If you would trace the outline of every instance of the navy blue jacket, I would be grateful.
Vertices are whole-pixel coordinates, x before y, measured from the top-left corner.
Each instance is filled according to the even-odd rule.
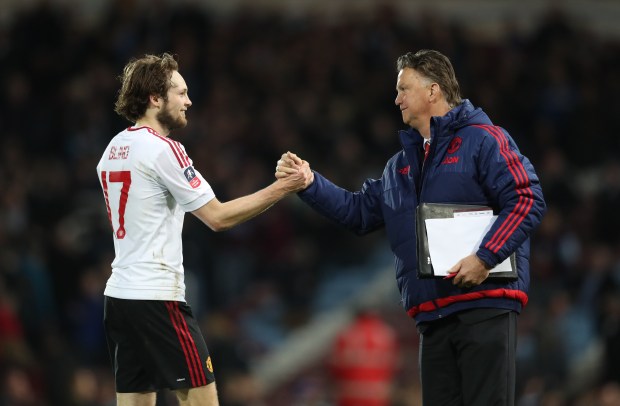
[[[481,109],[466,100],[443,116],[431,118],[431,146],[428,159],[423,167],[423,137],[414,129],[399,132],[403,149],[389,160],[380,179],[367,179],[359,191],[351,192],[338,187],[316,172],[313,184],[298,194],[304,201],[325,216],[360,235],[385,227],[395,259],[396,278],[405,311],[418,322],[435,320],[459,311],[475,308],[496,308],[513,310],[519,312],[526,303],[529,284],[529,236],[541,221],[546,208],[538,178],[530,161],[521,154],[514,141],[504,129],[495,126]],[[479,247],[477,255],[492,268],[516,251],[518,277],[516,281],[501,283],[486,281],[474,288],[464,289],[454,286],[450,280],[436,279],[418,279],[417,272],[415,209],[420,202],[484,205],[491,206],[498,217]]]

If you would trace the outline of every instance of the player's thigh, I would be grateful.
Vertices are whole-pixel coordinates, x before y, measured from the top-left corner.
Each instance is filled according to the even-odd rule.
[[[204,386],[193,388],[176,390],[175,393],[179,401],[180,406],[218,406],[219,404],[217,397],[217,391],[215,381],[209,384]]]
[[[109,309],[106,319],[106,330],[116,375],[116,391],[123,393],[142,393],[164,389],[177,390],[207,385],[215,380],[208,350],[199,326],[190,309],[186,303],[170,301],[140,300],[130,300],[105,298]]]
[[[147,393],[117,393],[117,406],[156,406],[156,392],[149,392]]]

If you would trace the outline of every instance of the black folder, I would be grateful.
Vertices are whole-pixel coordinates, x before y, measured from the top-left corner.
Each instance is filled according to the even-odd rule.
[[[430,255],[425,220],[427,219],[450,218],[454,217],[454,212],[492,210],[491,207],[479,205],[450,204],[440,203],[421,203],[416,210],[417,243],[418,271],[417,273],[419,278],[443,278],[443,276],[435,276]],[[503,281],[516,280],[518,276],[515,255],[514,253],[510,255],[511,272],[491,272],[487,280]]]

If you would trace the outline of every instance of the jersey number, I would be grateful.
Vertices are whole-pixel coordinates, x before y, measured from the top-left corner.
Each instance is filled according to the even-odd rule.
[[[118,211],[119,219],[119,226],[115,233],[117,239],[122,239],[125,237],[126,233],[124,226],[125,222],[124,216],[128,197],[128,193],[131,185],[131,171],[109,171],[109,182],[118,182],[122,184],[120,195]],[[107,171],[101,171],[101,179],[104,195],[108,217],[108,218],[113,229],[111,212],[108,195],[108,175]]]

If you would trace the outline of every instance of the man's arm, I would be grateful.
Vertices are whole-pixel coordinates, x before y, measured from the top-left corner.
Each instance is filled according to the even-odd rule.
[[[226,202],[220,202],[216,197],[192,213],[213,230],[217,232],[229,229],[254,217],[268,209],[277,202],[289,194],[294,193],[307,187],[311,182],[312,174],[307,164],[305,167],[299,166],[293,169],[292,173],[285,178],[277,180],[268,186],[252,194],[248,195]]]
[[[480,161],[482,185],[498,204],[501,209],[497,220],[482,242],[476,253],[462,259],[448,271],[452,274],[456,273],[452,284],[464,287],[476,286],[481,283],[489,276],[490,270],[506,258],[520,246],[540,223],[546,207],[538,177],[530,161],[520,153],[513,140],[502,130],[495,128],[483,130],[491,135],[485,138]]]
[[[479,163],[481,176],[480,181],[486,192],[500,209],[497,219],[483,240],[476,254],[486,264],[493,267],[508,257],[521,245],[525,242],[540,223],[546,210],[546,206],[539,179],[529,159],[522,155],[513,140],[504,130],[497,127],[484,129],[488,133],[483,142]]]
[[[384,225],[383,213],[381,209],[381,195],[382,187],[381,180],[368,179],[359,191],[351,192],[334,184],[316,172],[313,172],[309,185],[298,194],[303,201],[319,213],[340,225],[359,235],[363,235],[378,229]],[[302,165],[309,168],[309,164],[291,152],[283,154],[276,167],[276,179],[286,178],[295,165]]]

